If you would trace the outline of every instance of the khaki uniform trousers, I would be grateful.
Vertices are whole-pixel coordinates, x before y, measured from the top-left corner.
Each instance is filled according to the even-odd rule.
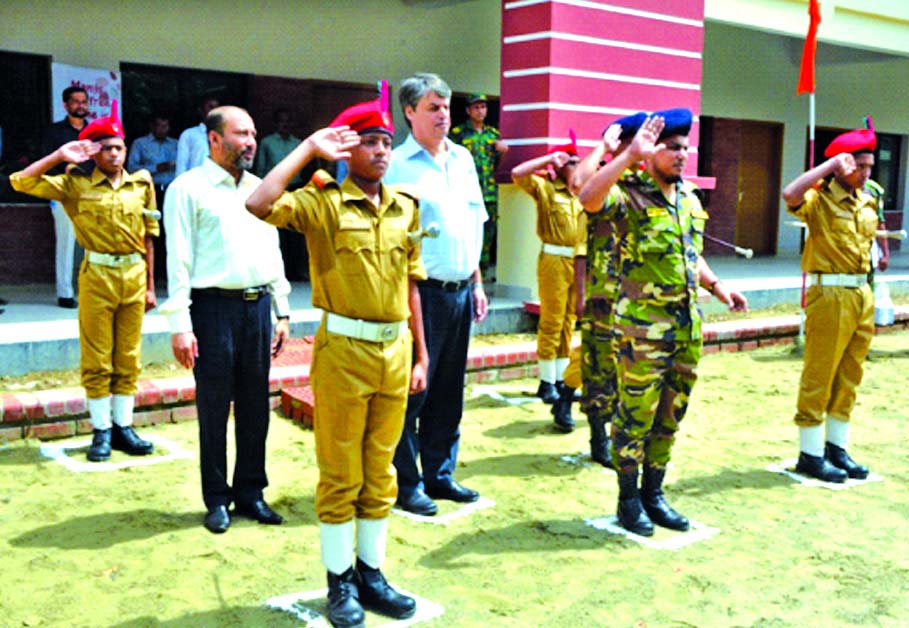
[[[813,286],[809,288],[806,297],[806,318],[804,356],[795,422],[800,428],[821,425],[827,415],[842,421],[848,421],[856,399],[856,390],[862,379],[864,361],[869,350],[874,333],[874,305],[871,287],[866,285],[860,288]]]
[[[392,461],[402,433],[407,402],[412,360],[412,338],[409,332],[390,342],[369,342],[327,332],[323,323],[316,334],[311,374],[315,405],[314,426],[316,453],[320,476],[316,491],[316,510],[320,523],[338,524],[355,519],[381,519],[387,517],[397,497],[397,476]]]
[[[537,274],[540,304],[540,313],[538,325],[537,356],[539,360],[549,360],[569,357],[571,339],[576,320],[575,307],[576,292],[574,281],[574,265],[573,258],[541,253],[538,260]]]
[[[145,311],[146,265],[144,261],[128,266],[109,267],[91,263],[87,259],[82,262],[79,277],[79,318],[82,384],[89,400],[111,395],[134,395],[137,389],[137,380],[140,372],[141,330]]]

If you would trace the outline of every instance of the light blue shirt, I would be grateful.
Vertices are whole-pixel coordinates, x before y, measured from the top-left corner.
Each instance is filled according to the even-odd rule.
[[[204,122],[196,126],[188,128],[181,133],[178,144],[175,175],[178,176],[190,169],[194,168],[203,164],[209,155],[209,147],[206,128]]]
[[[150,133],[145,136],[136,139],[131,146],[127,163],[127,171],[132,172],[142,169],[147,169],[151,174],[155,185],[169,185],[175,177],[174,169],[162,172],[157,172],[157,167],[159,163],[176,161],[178,143],[176,139],[167,136],[163,141],[159,141],[154,134]]]
[[[478,269],[483,240],[483,224],[488,218],[472,155],[466,148],[446,139],[442,162],[438,161],[409,134],[406,140],[392,151],[390,165],[382,181],[387,184],[410,184],[419,199],[421,225],[424,229],[433,222],[441,228],[438,238],[422,238],[422,258],[429,278],[445,281],[456,281],[468,279]]]

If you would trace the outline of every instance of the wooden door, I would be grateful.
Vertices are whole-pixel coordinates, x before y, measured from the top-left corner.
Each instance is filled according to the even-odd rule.
[[[735,241],[740,246],[753,249],[755,254],[773,255],[776,251],[776,237],[779,219],[782,124],[742,120],[740,130],[737,188]]]

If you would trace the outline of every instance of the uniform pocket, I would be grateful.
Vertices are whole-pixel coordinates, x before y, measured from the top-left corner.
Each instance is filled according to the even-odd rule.
[[[653,253],[667,253],[678,238],[676,230],[676,222],[667,209],[663,208],[652,207],[644,209],[644,216],[640,223],[638,249],[642,254]]]

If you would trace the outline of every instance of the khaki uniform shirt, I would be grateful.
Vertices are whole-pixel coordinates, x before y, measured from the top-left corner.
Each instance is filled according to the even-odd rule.
[[[348,176],[340,185],[325,171],[319,170],[305,187],[292,193],[285,192],[276,202],[264,220],[274,226],[292,229],[306,235],[310,258],[313,306],[347,317],[376,322],[394,322],[409,319],[408,278],[417,281],[427,278],[420,256],[420,241],[411,241],[407,234],[420,230],[418,202],[412,195],[382,184],[380,207],[374,207],[363,192]]]
[[[87,250],[107,254],[122,255],[137,252],[146,254],[145,236],[158,236],[160,232],[157,220],[143,213],[144,209],[156,210],[156,203],[152,179],[148,171],[142,170],[132,173],[123,172],[119,186],[115,188],[110,180],[97,168],[89,175],[77,168],[70,168],[67,173],[58,175],[24,176],[19,173],[11,174],[10,181],[14,189],[38,197],[61,202],[74,227],[76,240]]]
[[[829,273],[862,274],[871,271],[871,243],[875,236],[878,223],[876,203],[871,196],[858,189],[853,195],[846,191],[836,180],[832,180],[806,192],[803,204],[795,208],[789,208],[789,212],[806,223],[809,229],[802,257],[801,269],[807,273]]]
[[[531,174],[521,177],[515,177],[514,182],[534,198],[537,209],[537,235],[543,243],[561,246],[575,247],[580,239],[586,237],[586,233],[579,230],[579,217],[584,211],[578,199],[568,189],[566,184],[559,179],[552,181],[542,176]]]

